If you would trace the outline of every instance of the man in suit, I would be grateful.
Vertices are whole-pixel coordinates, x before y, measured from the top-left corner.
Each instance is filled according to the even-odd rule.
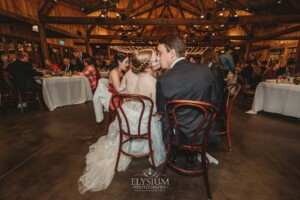
[[[33,77],[36,76],[43,76],[43,74],[34,70],[32,66],[33,65],[28,62],[29,60],[29,55],[24,52],[18,52],[16,56],[16,61],[15,61],[8,66],[7,70],[13,78],[14,82],[18,87],[19,88],[21,93],[28,92],[35,92],[37,89],[38,85],[34,79]]]
[[[83,53],[77,49],[73,49],[72,53],[74,57],[76,60],[76,64],[75,71],[81,71],[79,72],[83,71],[84,67],[84,59],[87,58],[91,58],[89,54],[87,53]]]
[[[161,67],[168,70],[167,72],[158,78],[156,88],[156,101],[158,114],[162,115],[163,137],[165,143],[167,144],[168,140],[167,136],[168,132],[168,127],[166,117],[164,114],[164,107],[167,102],[171,100],[191,100],[202,101],[214,104],[217,104],[217,92],[213,90],[214,77],[209,67],[205,64],[191,63],[185,59],[185,48],[186,48],[184,40],[179,35],[170,35],[159,42],[157,49],[158,49],[158,54],[160,61]],[[194,133],[193,129],[199,125],[199,116],[197,111],[182,110],[178,115],[181,122],[184,125],[192,126],[192,129],[183,129],[184,135],[182,139],[183,143],[190,144]],[[209,141],[219,141],[219,137],[216,132],[215,134],[209,134]],[[200,133],[197,140],[199,144],[202,139],[202,134]]]
[[[74,65],[70,63],[70,59],[68,58],[63,58],[63,64],[62,69],[66,72],[74,72],[75,68],[75,65]]]
[[[43,76],[43,73],[35,71],[32,65],[29,61],[29,57],[27,53],[23,52],[18,52],[16,56],[16,60],[13,63],[9,64],[7,70],[9,73],[13,78],[13,82],[19,89],[22,95],[23,93],[28,92],[37,93],[44,108],[46,109],[47,107],[44,102],[43,98],[42,89],[42,85],[37,83],[34,79],[34,76]],[[23,107],[25,107],[28,105],[25,103],[23,103]],[[20,105],[17,106],[20,107]]]

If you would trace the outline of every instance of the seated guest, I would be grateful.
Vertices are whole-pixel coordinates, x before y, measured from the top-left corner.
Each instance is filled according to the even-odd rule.
[[[245,67],[242,69],[241,74],[242,77],[244,81],[245,87],[248,88],[250,87],[250,84],[252,80],[254,70],[252,66],[252,62],[250,60],[246,60],[245,63]]]
[[[261,62],[261,74],[263,75],[266,70],[267,70],[267,66],[268,62],[264,60],[264,61]]]
[[[70,59],[68,58],[64,58],[63,60],[63,64],[62,69],[66,72],[74,72],[75,67],[76,66],[70,63]]]
[[[85,67],[84,64],[84,59],[87,58],[91,58],[89,54],[87,53],[83,53],[77,49],[73,49],[72,53],[76,61],[76,64],[75,71],[81,71],[79,72],[83,71],[84,67]]]
[[[74,70],[75,72],[76,70],[76,59],[72,58],[70,61],[70,62],[74,67],[75,65]]]
[[[43,74],[34,70],[31,64],[28,62],[29,58],[28,54],[24,52],[19,52],[16,56],[16,61],[12,63],[8,66],[7,70],[13,78],[15,82],[19,88],[21,92],[21,93],[29,91],[30,92],[36,91],[37,84],[33,78],[35,76],[43,76]]]
[[[196,55],[190,55],[189,60],[191,63],[198,63],[198,59]]]
[[[38,92],[39,98],[43,104],[42,86],[35,81],[33,77],[36,76],[43,76],[43,74],[34,70],[32,64],[29,63],[29,55],[24,52],[18,52],[16,56],[16,61],[12,63],[8,66],[7,70],[13,78],[13,80],[16,85],[19,89],[21,93],[21,94],[27,92],[31,92],[35,93]]]
[[[280,61],[276,60],[275,63],[275,68],[274,68],[276,71],[277,78],[278,76],[282,76],[285,75],[287,71],[286,72],[286,67],[283,65],[282,65]]]
[[[47,58],[46,57],[44,64],[45,62],[45,68],[50,70],[61,71],[61,70],[58,65],[57,65],[53,63],[51,63],[51,60]]]
[[[109,70],[109,92],[113,93],[112,94],[112,95],[117,94],[123,91],[125,89],[120,87],[122,79],[127,68],[129,63],[129,59],[127,55],[119,53],[120,54],[116,54],[114,59],[110,65]],[[112,104],[110,106],[111,109],[113,109]]]
[[[276,79],[277,77],[275,69],[274,71],[275,63],[270,63],[268,68],[267,69],[264,73],[263,76],[263,80],[270,79]]]
[[[257,86],[262,80],[261,70],[257,63],[256,62],[252,62],[253,73],[252,78],[250,84],[250,88],[248,89],[252,90],[255,90]]]
[[[76,75],[80,75],[85,76],[88,78],[90,85],[90,86],[93,92],[95,90],[97,85],[96,74],[96,70],[93,63],[91,58],[87,58],[85,59],[84,60],[84,65],[85,67],[83,71],[81,72],[75,72]]]

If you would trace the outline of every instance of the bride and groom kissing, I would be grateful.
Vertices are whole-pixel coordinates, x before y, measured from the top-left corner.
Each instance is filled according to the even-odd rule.
[[[217,100],[217,92],[213,91],[214,77],[207,65],[187,62],[184,57],[186,48],[184,39],[177,35],[170,35],[161,40],[157,47],[158,55],[151,49],[144,49],[134,53],[132,61],[133,66],[132,71],[138,74],[135,81],[131,81],[136,85],[126,85],[126,88],[134,88],[127,91],[150,97],[156,104],[157,114],[151,122],[151,136],[155,165],[158,166],[165,162],[166,153],[165,146],[167,142],[167,122],[164,113],[164,106],[168,101],[181,99],[203,101],[214,104]],[[99,138],[97,142],[90,147],[86,159],[86,166],[83,174],[79,179],[79,189],[80,193],[84,193],[89,190],[94,191],[105,190],[110,184],[114,176],[119,144],[119,131],[118,120],[116,119],[110,124],[108,134]],[[194,127],[198,126],[199,118],[196,113],[190,112],[187,116],[184,110],[182,113],[182,123],[188,123]],[[118,165],[118,171],[125,171],[131,161],[129,157],[122,155]],[[133,143],[131,149],[140,153],[148,151],[148,146],[143,143]],[[160,67],[168,71],[156,79],[154,77],[154,70]],[[190,142],[193,136],[193,132],[185,129],[185,137],[182,142]],[[129,121],[134,120],[134,110],[128,110],[130,113]],[[120,67],[125,60],[129,58],[124,58],[118,61]],[[216,135],[210,133],[210,138],[214,141]]]

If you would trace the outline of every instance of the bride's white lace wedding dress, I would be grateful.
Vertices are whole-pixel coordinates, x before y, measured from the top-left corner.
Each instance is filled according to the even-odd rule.
[[[98,191],[105,190],[110,185],[115,173],[115,168],[119,144],[119,128],[118,121],[116,118],[110,125],[109,130],[107,135],[100,137],[96,143],[90,146],[88,154],[86,156],[86,167],[83,175],[79,179],[79,192],[84,193],[89,190],[92,191]],[[166,151],[163,143],[161,129],[161,123],[156,117],[152,117],[151,126],[151,132],[152,146],[154,153],[154,161],[156,166],[161,165],[165,161]],[[122,106],[129,119],[129,125],[132,133],[137,133],[138,117],[140,112],[138,102],[126,102]],[[139,141],[135,141],[131,143],[124,143],[128,145],[123,147],[123,149],[131,153],[139,153],[148,152],[148,144],[146,140]],[[121,154],[120,160],[118,166],[118,171],[125,171],[131,161],[131,158],[123,154]],[[146,109],[143,117],[141,130],[145,130],[147,127],[147,112],[149,115],[149,109]],[[125,127],[124,123],[121,127]]]

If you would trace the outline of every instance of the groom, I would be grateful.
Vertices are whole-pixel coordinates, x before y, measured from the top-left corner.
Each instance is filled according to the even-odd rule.
[[[167,72],[158,78],[156,86],[156,101],[158,114],[162,115],[163,137],[164,143],[168,144],[168,126],[166,118],[164,114],[164,107],[167,102],[171,100],[191,100],[202,101],[214,104],[216,103],[217,93],[213,89],[212,85],[214,81],[214,77],[209,67],[206,65],[195,63],[191,63],[185,59],[185,49],[186,47],[185,42],[179,35],[170,35],[159,42],[157,49],[161,67],[168,70]],[[197,112],[189,112],[185,110],[178,114],[181,122],[185,125],[190,124],[194,127],[198,127],[199,119]],[[182,139],[183,144],[190,144],[195,133],[189,129],[184,131],[184,137]],[[209,134],[209,140],[213,142],[214,139],[213,134]],[[201,133],[198,139],[200,141]],[[218,138],[216,133],[216,138]]]

